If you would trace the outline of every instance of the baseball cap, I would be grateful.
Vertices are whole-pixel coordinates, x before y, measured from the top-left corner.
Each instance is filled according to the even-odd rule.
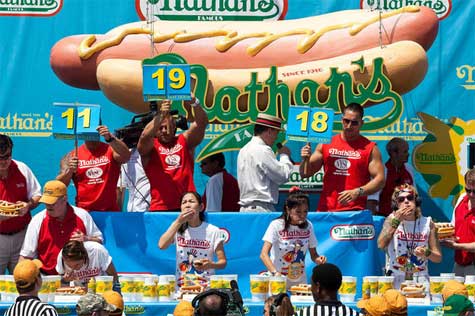
[[[40,274],[40,269],[42,266],[42,262],[37,259],[32,260],[28,259],[23,260],[18,262],[19,263],[15,266],[13,274],[16,285],[19,288],[26,288],[36,282],[37,278]]]
[[[398,314],[404,315],[402,314],[407,315],[407,300],[405,296],[401,294],[398,290],[392,289],[388,289],[390,290],[385,291],[383,295],[383,296],[387,302],[390,307],[390,312],[391,310],[392,315],[400,315]]]
[[[49,204],[54,204],[58,199],[58,198],[66,195],[67,191],[66,185],[62,182],[58,180],[51,180],[53,181],[49,181],[44,185],[43,194],[40,199],[39,202]]]
[[[263,113],[258,113],[255,123],[256,124],[261,125],[279,130],[284,130],[281,128],[282,120],[281,118],[275,116]]]
[[[107,290],[109,291],[106,291],[102,294],[107,303],[111,304],[115,306],[116,306],[116,311],[118,312],[111,312],[110,315],[121,315],[124,309],[124,301],[121,295],[117,292],[111,290]]]
[[[458,294],[454,294],[449,297],[446,300],[443,307],[444,312],[444,316],[446,315],[449,316],[457,316],[462,312],[469,311],[473,311],[474,307],[473,303],[466,297],[462,295]]]
[[[385,298],[379,295],[378,296],[374,296],[369,299],[360,300],[357,304],[357,308],[365,309],[368,315],[374,316],[378,316],[389,315],[389,314],[391,310],[389,305]]]
[[[194,312],[194,309],[192,305],[189,301],[185,301],[183,300],[179,302],[175,308],[173,314],[175,316],[192,316]]]
[[[103,311],[113,312],[112,311],[116,310],[116,306],[108,303],[101,295],[89,293],[80,298],[76,306],[77,316],[85,315],[89,315],[94,312]]]
[[[449,297],[454,294],[464,295],[462,296],[468,297],[468,293],[467,289],[465,285],[457,281],[453,280],[448,280],[445,284],[441,292],[444,302]]]

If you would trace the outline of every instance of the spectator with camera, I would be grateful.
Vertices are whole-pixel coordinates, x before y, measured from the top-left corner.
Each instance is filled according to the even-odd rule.
[[[177,218],[161,236],[158,243],[158,247],[163,250],[168,248],[172,243],[176,243],[176,274],[177,284],[180,288],[183,284],[185,274],[195,274],[202,283],[208,283],[210,275],[214,274],[216,269],[224,269],[227,263],[226,256],[224,250],[224,241],[219,228],[205,221],[204,205],[199,194],[195,192],[186,192],[181,199],[181,211]],[[217,261],[212,261],[216,255]]]
[[[228,312],[229,298],[227,294],[214,289],[212,289],[207,291],[200,294],[193,299],[192,304],[194,308],[194,316],[227,316]]]
[[[76,150],[71,151],[61,160],[60,173],[56,178],[68,186],[72,179],[76,188],[76,205],[81,208],[91,211],[120,211],[117,199],[117,184],[120,174],[120,168],[122,164],[128,161],[130,157],[130,153],[124,142],[114,136],[104,124],[97,127],[98,134],[104,138],[105,142],[87,140]]]
[[[196,190],[193,179],[194,161],[194,150],[203,140],[208,121],[207,115],[196,97],[192,97],[189,101],[182,101],[188,113],[192,113],[190,108],[193,108],[194,120],[189,129],[177,136],[177,127],[174,119],[170,114],[171,100],[166,100],[161,103],[160,110],[146,126],[141,135],[137,147],[142,159],[142,163],[146,174],[150,182],[151,198],[150,211],[180,211],[180,198],[183,193]]]

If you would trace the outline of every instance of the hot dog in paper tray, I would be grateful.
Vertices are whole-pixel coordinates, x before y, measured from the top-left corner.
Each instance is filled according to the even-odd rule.
[[[353,10],[341,11],[313,17],[291,20],[264,22],[196,22],[162,21],[153,22],[155,55],[166,53],[177,53],[189,64],[203,65],[207,69],[206,104],[213,105],[216,92],[223,86],[232,86],[243,92],[255,73],[258,83],[268,79],[273,67],[279,82],[284,82],[293,91],[298,83],[308,79],[322,85],[330,78],[331,68],[338,68],[338,72],[348,72],[353,79],[353,84],[370,81],[374,58],[382,58],[384,62],[383,71],[391,82],[392,89],[401,95],[416,87],[424,77],[428,67],[426,53],[437,35],[438,21],[436,14],[427,7],[409,6],[380,15],[378,11]],[[144,103],[142,93],[142,75],[141,60],[151,57],[151,27],[145,22],[137,22],[119,26],[102,35],[77,35],[64,38],[55,44],[51,51],[50,61],[53,70],[62,81],[72,86],[87,89],[100,89],[113,102],[133,112],[143,112],[148,110],[148,104]],[[257,94],[259,101],[266,101],[268,92],[264,89]],[[363,57],[364,65],[359,66],[352,62]],[[323,99],[328,91],[318,91],[318,97]],[[196,83],[196,79],[192,72],[192,88]],[[380,17],[382,22],[380,39]],[[243,100],[239,99],[239,107]]]

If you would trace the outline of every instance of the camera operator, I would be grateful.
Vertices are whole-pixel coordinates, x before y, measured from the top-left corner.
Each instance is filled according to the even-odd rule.
[[[208,122],[208,118],[198,99],[192,96],[191,100],[183,101],[186,111],[194,114],[194,120],[189,129],[177,136],[176,132],[177,128],[175,121],[170,114],[171,100],[163,100],[160,109],[154,117],[147,125],[143,131],[138,142],[137,147],[142,159],[142,163],[146,174],[150,181],[151,197],[150,211],[180,211],[180,199],[182,194],[189,191],[196,191],[193,180],[194,158],[194,149],[202,142]]]

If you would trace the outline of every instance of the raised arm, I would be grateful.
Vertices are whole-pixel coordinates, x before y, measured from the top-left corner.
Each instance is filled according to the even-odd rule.
[[[191,110],[193,110],[193,114],[194,120],[191,124],[189,129],[183,133],[191,152],[195,147],[201,143],[204,137],[206,128],[209,122],[207,115],[203,108],[201,107],[199,99],[195,97],[191,97],[193,99],[184,101],[184,106],[188,113],[191,113]]]
[[[142,132],[137,144],[137,150],[141,156],[142,164],[144,167],[149,163],[150,155],[153,149],[154,143],[154,139],[156,136],[160,126],[161,120],[161,115],[159,110],[153,118],[146,126]],[[171,102],[170,100],[164,100],[160,107],[162,111],[170,111]]]
[[[60,173],[57,175],[56,180],[58,180],[62,182],[67,186],[68,186],[73,177],[77,170],[78,166],[78,158],[73,156],[71,152],[67,154],[61,159],[60,166]]]
[[[130,158],[130,152],[127,146],[124,142],[117,138],[109,131],[108,127],[104,125],[101,125],[96,128],[98,132],[111,147],[113,151],[113,157],[116,162],[120,164],[127,162]]]

